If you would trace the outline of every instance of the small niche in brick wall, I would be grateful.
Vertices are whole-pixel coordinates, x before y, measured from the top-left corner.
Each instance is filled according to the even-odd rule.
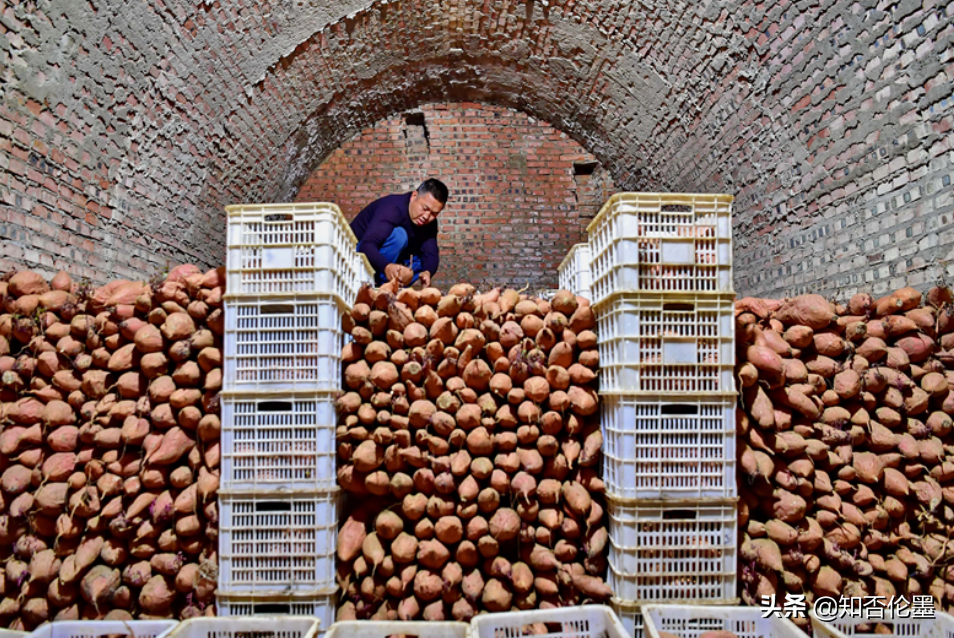
[[[426,125],[426,121],[424,113],[407,113],[404,117],[406,125],[411,126],[416,126],[423,127]]]
[[[594,162],[573,162],[573,174],[576,176],[589,176],[593,174],[599,166],[598,162],[592,161]]]

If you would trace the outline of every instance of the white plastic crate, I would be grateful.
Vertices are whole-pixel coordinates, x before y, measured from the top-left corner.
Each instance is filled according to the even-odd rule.
[[[610,551],[607,584],[617,597],[623,600],[666,603],[705,601],[726,604],[735,600],[736,592],[738,537],[737,505],[735,501],[687,501],[682,503],[626,502],[608,497]]]
[[[292,596],[276,593],[251,596],[235,595],[218,589],[216,593],[216,608],[219,616],[229,618],[236,617],[290,615],[295,616],[309,616],[319,619],[319,631],[324,631],[332,625],[336,617],[337,591],[321,591]]]
[[[253,392],[336,391],[341,389],[341,351],[344,344],[344,334],[341,328],[341,317],[346,308],[334,297],[327,295],[306,295],[251,297],[229,295],[225,301],[224,370],[223,390],[227,392]]]
[[[207,617],[192,618],[184,621],[164,634],[161,638],[315,638],[318,632],[320,623],[316,617],[275,615],[270,617],[229,618]]]
[[[462,622],[442,621],[336,621],[324,638],[386,638],[397,635],[414,636],[418,638],[469,638],[470,625]]]
[[[600,393],[638,393],[723,394],[735,392],[734,368],[735,362],[734,294],[660,293],[615,294],[596,305],[598,344],[600,360]]]
[[[130,638],[156,638],[178,625],[178,621],[172,620],[97,621],[78,620],[76,621],[59,621],[42,624],[29,634],[30,638],[95,638],[101,636],[115,635],[130,636]]]
[[[354,295],[350,301],[352,303],[361,285],[365,283],[375,284],[374,278],[375,272],[370,262],[365,254],[360,252],[355,252],[355,274],[356,272],[353,294]]]
[[[590,249],[587,243],[574,244],[558,267],[559,285],[561,289],[568,290],[579,296],[591,299],[591,284]]]
[[[526,635],[525,627],[538,623],[545,623],[551,633],[533,635],[541,635],[547,638],[625,638],[629,636],[611,608],[604,605],[585,605],[542,610],[515,611],[500,613],[482,614],[474,617],[471,622],[471,638],[516,638]]]
[[[732,274],[731,219],[733,197],[729,195],[697,194],[620,193],[611,197],[587,228],[591,253],[592,285],[593,302],[597,302],[615,293],[623,291],[688,291],[731,292],[733,288]]]
[[[761,609],[757,607],[696,605],[659,605],[647,603],[642,606],[645,638],[658,638],[661,631],[669,632],[684,638],[697,638],[702,634],[709,631],[724,630],[732,632],[740,638],[805,638],[805,634],[791,620],[773,617],[763,618]]]
[[[357,240],[342,212],[334,203],[252,204],[227,206],[228,225],[227,246],[227,288],[230,294],[317,293],[337,295],[346,303],[352,303],[357,275],[354,256]]]
[[[614,612],[623,626],[627,636],[634,638],[644,638],[645,635],[643,618],[640,605],[630,601],[622,601],[616,598],[611,598],[610,604]]]
[[[658,397],[618,395],[604,395],[600,397],[601,422],[604,436],[603,453],[603,477],[607,493],[618,499],[652,499],[656,500],[730,498],[737,497],[735,395],[694,397],[668,396]]]
[[[240,394],[223,394],[221,398],[221,489],[227,491],[307,490],[336,490],[336,449],[335,434],[337,419],[334,393],[313,394],[290,394],[285,396]]]
[[[278,492],[253,495],[219,492],[219,574],[218,589],[229,594],[280,593],[284,594],[332,590],[336,587],[335,567],[339,490],[318,493],[286,495]],[[305,612],[293,611],[288,613],[311,615]]]
[[[885,610],[883,619],[869,617],[856,617],[848,616],[830,621],[821,621],[810,608],[809,611],[814,638],[876,638],[886,635],[910,638],[954,638],[954,616],[937,610],[934,618],[905,618],[895,615],[893,611]],[[881,631],[874,631],[877,625],[881,626]],[[905,615],[913,615],[905,611]]]

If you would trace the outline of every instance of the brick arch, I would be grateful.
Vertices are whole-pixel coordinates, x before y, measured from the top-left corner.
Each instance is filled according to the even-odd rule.
[[[482,0],[457,2],[453,16],[446,18],[447,3],[403,0],[374,4],[317,32],[272,68],[259,87],[268,95],[274,95],[273,86],[293,86],[299,96],[287,96],[283,99],[301,101],[306,116],[291,138],[291,161],[280,182],[283,194],[290,192],[340,143],[378,120],[425,103],[472,101],[512,108],[549,122],[596,155],[624,189],[673,187],[680,182],[720,186],[727,174],[701,175],[685,165],[664,165],[655,155],[672,155],[684,145],[712,105],[705,102],[727,94],[743,103],[759,70],[757,47],[721,5],[688,3],[656,16],[623,6],[603,11],[589,5],[558,1],[548,8],[538,3],[511,2],[495,10]],[[708,37],[721,41],[717,48],[694,51],[693,44]],[[490,23],[507,22],[504,29],[489,27]],[[289,81],[306,76],[309,82]]]
[[[287,201],[322,158],[348,138],[382,118],[426,102],[474,100],[522,110],[568,134],[602,161],[620,188],[732,192],[736,199],[736,287],[742,293],[789,294],[805,288],[842,296],[858,289],[883,290],[954,275],[954,238],[945,233],[952,217],[950,198],[954,11],[931,2],[756,3],[750,0],[617,3],[570,0],[426,0],[244,3],[155,0],[131,8],[121,3],[40,0],[7,7],[0,22],[0,142],[4,208],[0,228],[0,268],[29,266],[48,272],[64,267],[95,279],[151,275],[167,260],[215,264],[223,258],[222,206],[239,201]]]

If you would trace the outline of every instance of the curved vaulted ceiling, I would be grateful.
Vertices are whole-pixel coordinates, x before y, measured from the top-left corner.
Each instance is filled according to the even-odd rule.
[[[224,2],[156,0],[133,6],[119,0],[47,0],[7,6],[0,18],[4,75],[1,118],[10,132],[7,218],[16,244],[25,243],[23,215],[39,207],[67,218],[59,227],[106,246],[103,266],[140,273],[165,258],[221,261],[223,205],[243,201],[289,201],[312,170],[342,142],[386,116],[429,102],[478,101],[519,109],[564,131],[599,158],[623,189],[728,192],[736,195],[736,287],[743,292],[790,292],[806,284],[836,292],[887,280],[903,271],[933,276],[947,268],[945,241],[922,246],[914,257],[901,246],[936,232],[947,209],[926,197],[929,183],[942,190],[950,167],[952,11],[910,2],[757,3],[748,1],[644,2],[463,0]],[[910,184],[917,184],[925,225],[910,232],[892,197],[911,202]],[[55,237],[56,216],[49,213],[32,233]],[[48,264],[22,251],[19,262]],[[864,243],[889,234],[877,247]]]

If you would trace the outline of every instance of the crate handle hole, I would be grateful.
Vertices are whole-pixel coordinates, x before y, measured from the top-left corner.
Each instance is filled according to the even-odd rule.
[[[264,314],[294,314],[294,306],[289,304],[269,304],[261,307],[261,312]]]
[[[293,408],[292,403],[283,401],[265,401],[258,404],[259,410],[263,412],[291,412]]]
[[[271,222],[292,221],[293,217],[291,213],[284,213],[280,214],[271,214],[265,216],[265,222]]]
[[[258,512],[270,512],[291,511],[292,505],[290,502],[274,501],[255,502],[255,510]]]
[[[690,303],[663,303],[663,311],[682,312],[693,312],[695,308],[694,304]]]
[[[663,405],[660,409],[660,413],[666,415],[697,415],[699,412],[699,407],[695,405],[683,405],[676,404],[672,405]]]
[[[663,513],[663,520],[695,520],[697,517],[697,512],[690,510],[670,510]]]
[[[273,603],[271,604],[263,604],[255,605],[255,614],[291,614],[291,605],[287,604],[281,604]]]
[[[690,205],[665,204],[661,206],[661,212],[668,213],[691,213],[693,209]]]

